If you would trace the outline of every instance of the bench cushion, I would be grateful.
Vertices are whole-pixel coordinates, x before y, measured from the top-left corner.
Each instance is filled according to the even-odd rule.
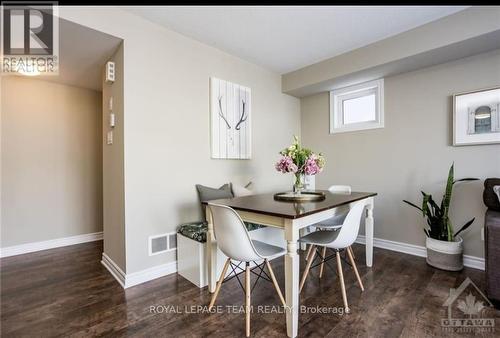
[[[207,222],[192,222],[190,223],[186,223],[179,226],[177,233],[201,243],[205,243],[206,242],[208,226]],[[248,231],[252,231],[264,227],[263,225],[255,224],[256,223],[245,222],[246,227]]]

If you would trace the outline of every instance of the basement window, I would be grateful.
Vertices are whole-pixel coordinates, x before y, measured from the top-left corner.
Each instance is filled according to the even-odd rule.
[[[330,133],[350,132],[369,129],[384,128],[384,106],[383,102],[384,94],[384,83],[383,79],[377,80],[334,90],[330,92]]]

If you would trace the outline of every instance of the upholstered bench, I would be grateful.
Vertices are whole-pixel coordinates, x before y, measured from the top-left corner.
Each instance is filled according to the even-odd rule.
[[[206,250],[207,222],[193,222],[184,224],[178,227],[177,246],[177,255],[178,273],[182,276],[201,288],[208,284],[207,275],[207,261]],[[220,275],[226,257],[219,249],[217,253],[218,267],[217,275]],[[251,235],[260,229],[264,230],[265,226],[257,224],[245,222],[246,227],[251,232]],[[258,234],[264,236],[267,234]]]
[[[178,229],[177,244],[177,253],[178,273],[196,285],[201,288],[208,284],[208,277],[207,272],[208,258],[206,254],[206,244],[208,227],[207,222],[200,221],[181,225]],[[206,213],[204,203],[212,200],[230,198],[249,195],[251,191],[247,189],[250,183],[244,187],[235,185],[229,183],[217,188],[213,188],[200,185],[196,185],[203,215]],[[251,238],[263,242],[277,246],[286,247],[282,231],[281,229],[245,222]],[[220,276],[225,261],[227,257],[219,250],[217,250],[217,268],[216,275]]]

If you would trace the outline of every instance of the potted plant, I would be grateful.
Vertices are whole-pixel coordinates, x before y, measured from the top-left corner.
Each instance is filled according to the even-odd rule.
[[[429,228],[423,230],[426,235],[427,263],[432,266],[445,270],[452,271],[460,271],[463,267],[463,239],[458,235],[469,227],[474,222],[474,218],[465,223],[459,230],[455,232],[449,216],[449,208],[452,195],[453,185],[458,182],[479,180],[476,178],[466,178],[454,180],[454,166],[453,163],[449,170],[446,188],[440,206],[433,200],[432,195],[421,192],[423,196],[422,208],[406,200],[402,201],[421,211],[423,216],[426,220]]]
[[[275,168],[278,172],[285,173],[291,173],[295,175],[293,189],[294,193],[300,194],[303,188],[304,182],[304,175],[315,175],[319,173],[323,170],[325,164],[325,160],[321,153],[318,154],[309,149],[302,147],[297,136],[294,136],[294,141],[289,147],[280,151],[281,159],[275,164]]]

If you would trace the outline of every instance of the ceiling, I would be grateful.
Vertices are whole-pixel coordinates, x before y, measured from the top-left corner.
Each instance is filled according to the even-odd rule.
[[[101,91],[102,87],[102,81],[105,62],[113,55],[122,40],[118,38],[60,18],[59,21],[59,75],[44,75],[35,77],[38,79]]]
[[[161,7],[128,7],[124,9],[180,33],[281,74],[286,73],[397,34],[468,8],[464,6],[331,6],[244,7],[218,6],[211,7],[163,6]]]

